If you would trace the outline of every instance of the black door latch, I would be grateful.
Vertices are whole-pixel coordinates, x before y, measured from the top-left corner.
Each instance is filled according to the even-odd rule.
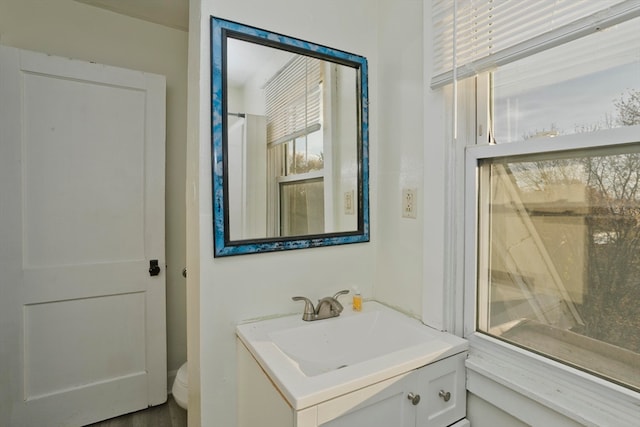
[[[149,271],[150,276],[157,276],[160,272],[160,267],[158,264],[158,260],[150,260],[150,264]]]

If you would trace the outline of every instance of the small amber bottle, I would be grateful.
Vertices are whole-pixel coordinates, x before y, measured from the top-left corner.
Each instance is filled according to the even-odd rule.
[[[359,312],[362,310],[362,298],[357,288],[354,288],[353,293],[352,302],[353,300],[353,310]]]

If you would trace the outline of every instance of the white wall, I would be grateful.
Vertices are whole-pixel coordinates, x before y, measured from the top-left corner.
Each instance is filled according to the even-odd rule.
[[[185,281],[180,272],[185,265],[186,252],[184,194],[186,119],[186,91],[187,33],[159,25],[121,15],[69,0],[0,0],[0,44],[24,49],[165,75],[167,84],[166,201],[167,314],[168,370],[175,371],[186,359],[186,302]]]
[[[199,390],[190,390],[189,425],[235,426],[236,360],[235,325],[243,320],[283,313],[302,313],[302,306],[292,301],[291,296],[302,294],[314,300],[357,284],[365,298],[372,297],[375,277],[375,250],[378,238],[376,223],[376,177],[371,180],[372,241],[368,243],[213,259],[212,229],[209,100],[209,16],[213,15],[266,29],[366,56],[369,60],[370,122],[377,123],[378,62],[377,57],[377,6],[369,0],[328,0],[321,2],[276,0],[270,1],[196,0],[191,2],[190,21],[190,67],[189,96],[190,120],[196,116],[197,129],[189,128],[188,171],[198,170],[199,174],[189,172],[188,180],[189,194],[187,211],[189,228],[187,248],[189,275],[188,283],[189,321],[189,380],[200,381]],[[374,126],[370,131],[371,147],[378,146],[377,130]],[[370,166],[375,172],[377,155],[373,149]],[[196,12],[202,6],[201,15]]]
[[[433,211],[442,210],[442,205],[433,202],[426,212],[422,204],[426,197],[430,197],[431,188],[423,188],[423,151],[428,148],[423,145],[423,28],[421,0],[380,0],[377,37],[379,46],[379,91],[372,99],[371,103],[379,108],[378,122],[371,122],[379,131],[378,143],[373,147],[378,153],[379,162],[371,172],[376,178],[379,203],[375,212],[379,225],[375,231],[379,242],[376,255],[378,272],[374,295],[377,299],[418,317],[422,316],[423,278],[423,266],[425,255],[423,248],[423,238],[424,226],[442,233],[442,224],[425,224],[425,219],[431,216]],[[410,219],[401,217],[402,188],[417,189],[417,219]],[[435,246],[430,257],[438,257],[442,252],[437,239],[430,239]],[[434,182],[432,187],[437,188],[438,182]]]

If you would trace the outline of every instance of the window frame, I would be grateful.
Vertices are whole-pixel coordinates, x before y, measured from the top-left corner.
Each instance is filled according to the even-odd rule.
[[[488,86],[490,75],[485,73],[476,77],[476,84],[472,90],[468,84],[461,87],[475,91],[476,105],[461,109],[463,113],[475,107],[475,117],[464,117],[475,124],[473,132],[459,134],[464,141],[464,229],[464,277],[462,285],[464,298],[463,335],[470,343],[470,356],[467,362],[467,389],[495,406],[518,416],[524,422],[535,425],[558,425],[557,413],[567,418],[567,425],[574,425],[569,420],[585,425],[610,425],[613,419],[617,425],[632,425],[637,422],[640,393],[477,331],[478,272],[479,266],[478,253],[479,235],[488,231],[479,223],[480,183],[481,177],[479,165],[480,160],[518,155],[547,153],[640,143],[640,126],[609,129],[592,133],[561,136],[550,139],[530,140],[524,143],[489,144],[480,129],[488,129],[490,104]],[[463,89],[463,99],[470,99],[465,94]]]

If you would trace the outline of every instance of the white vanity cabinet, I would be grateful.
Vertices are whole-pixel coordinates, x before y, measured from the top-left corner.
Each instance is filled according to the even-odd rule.
[[[459,352],[429,364],[318,403],[312,406],[296,410],[287,401],[242,342],[238,339],[238,427],[352,427],[356,426],[379,427],[443,427],[452,425],[466,416],[466,398],[464,366],[466,351]]]

